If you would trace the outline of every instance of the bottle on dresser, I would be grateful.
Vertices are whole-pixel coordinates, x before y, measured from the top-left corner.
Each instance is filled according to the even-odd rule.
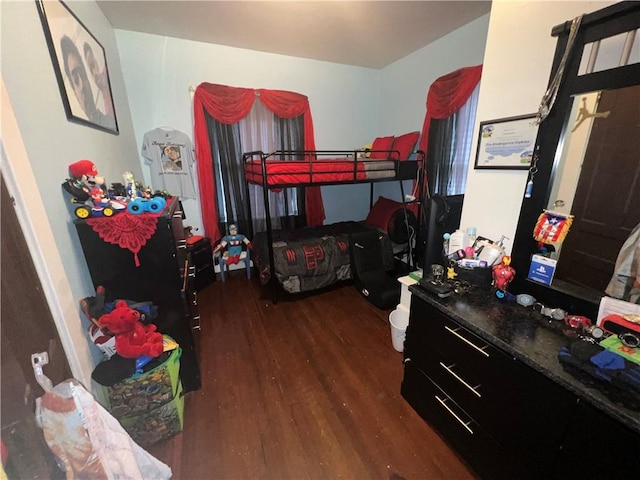
[[[447,254],[451,254],[459,250],[463,250],[463,252],[468,245],[469,247],[469,239],[466,232],[460,229],[458,229],[452,233],[449,239],[448,250]]]

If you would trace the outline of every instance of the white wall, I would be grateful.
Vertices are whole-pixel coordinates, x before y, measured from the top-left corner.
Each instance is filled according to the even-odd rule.
[[[436,79],[460,68],[481,64],[485,53],[485,45],[489,23],[489,15],[485,15],[480,18],[388,66],[381,71],[380,88],[380,113],[377,133],[381,135],[399,135],[413,131],[421,131],[426,113],[426,99],[429,88]],[[389,183],[382,183],[377,187],[380,194],[399,201],[401,197],[398,187]],[[405,193],[410,193],[410,182],[405,182]]]
[[[375,70],[291,57],[134,32],[117,30],[116,34],[132,115],[137,145],[141,144],[144,133],[160,126],[168,126],[186,133],[193,139],[192,106],[189,88],[204,82],[251,88],[267,88],[293,91],[308,96],[313,118],[317,149],[353,149],[371,141],[378,116],[377,92],[379,72]],[[368,211],[368,190],[362,186],[323,187],[323,198],[328,222],[363,219]],[[201,217],[197,201],[184,201],[188,224],[201,228]],[[142,163],[146,181],[150,182],[148,168]],[[345,200],[349,202],[349,209],[345,208]]]
[[[105,48],[120,131],[118,136],[67,121],[35,1],[11,2],[2,1],[1,6],[2,75],[8,96],[3,103],[2,142],[6,155],[3,159],[3,173],[10,181],[10,193],[17,198],[17,210],[22,225],[30,225],[32,254],[45,288],[55,322],[58,326],[74,375],[88,387],[94,363],[100,356],[98,349],[90,345],[84,332],[89,322],[81,317],[77,303],[81,298],[95,294],[76,233],[72,223],[73,215],[69,196],[60,187],[68,174],[68,165],[80,159],[92,159],[108,182],[121,181],[122,172],[129,170],[140,173],[128,104],[113,30],[95,2],[68,2],[69,7]],[[13,134],[4,119],[15,120],[19,134]],[[45,202],[33,202],[39,197]]]
[[[584,13],[589,13],[616,2],[576,1],[533,2],[494,0],[492,4],[479,98],[474,142],[476,146],[479,122],[536,112],[541,98],[547,86],[556,45],[556,38],[550,36],[553,27]],[[510,253],[528,176],[525,171],[474,170],[475,148],[471,157],[461,224],[463,228],[475,226],[479,235],[498,240],[502,234],[511,239],[505,242],[505,246]]]
[[[393,63],[381,71],[380,90],[380,101],[379,134],[399,134],[422,129],[426,111],[426,97],[430,86],[439,77],[463,67],[482,64],[485,53],[485,41],[489,24],[489,15],[487,14],[425,47]]]

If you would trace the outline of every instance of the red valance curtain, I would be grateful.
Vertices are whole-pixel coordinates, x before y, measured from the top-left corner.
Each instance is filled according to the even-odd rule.
[[[268,109],[281,118],[295,118],[303,114],[305,150],[315,150],[315,143],[311,113],[307,97],[293,92],[274,90],[239,88],[207,83],[202,83],[197,87],[194,97],[194,131],[196,155],[198,160],[198,170],[201,204],[205,234],[214,241],[218,240],[221,236],[218,225],[213,167],[204,110],[219,122],[227,124],[234,124],[246,117],[252,108],[254,100],[258,98]],[[307,225],[321,225],[325,217],[320,187],[307,187],[305,197]]]
[[[429,130],[430,123],[432,118],[439,119],[448,118],[460,109],[467,101],[480,80],[482,71],[482,64],[477,66],[465,67],[440,77],[432,83],[427,94],[426,105],[427,110],[422,130],[420,142],[420,148],[426,155],[427,150]]]

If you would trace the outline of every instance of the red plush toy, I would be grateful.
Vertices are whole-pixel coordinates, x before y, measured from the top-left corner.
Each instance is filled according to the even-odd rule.
[[[162,354],[164,349],[162,335],[156,331],[156,326],[152,324],[144,325],[139,322],[140,316],[139,312],[128,307],[125,301],[121,300],[116,302],[115,309],[110,313],[102,315],[99,319],[99,323],[101,327],[106,328],[115,335],[115,344],[116,352],[121,356],[127,358],[137,358],[141,356],[157,357]]]

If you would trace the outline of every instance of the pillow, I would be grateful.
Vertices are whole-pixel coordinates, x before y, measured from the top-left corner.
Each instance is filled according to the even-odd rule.
[[[403,161],[408,160],[419,138],[420,132],[415,131],[394,138],[391,149],[395,151],[391,153],[390,159]],[[397,157],[399,152],[399,158]],[[394,152],[397,151],[398,153]]]
[[[358,158],[369,158],[370,156],[370,152],[372,147],[372,143],[367,143],[369,144],[364,145],[361,150],[359,156],[358,154]]]
[[[388,136],[386,137],[380,137],[376,138],[372,144],[371,149],[372,151],[369,158],[374,159],[386,159],[390,156],[388,152],[392,149],[391,148],[394,138],[394,136]]]
[[[369,225],[374,226],[386,232],[388,229],[389,223],[395,211],[403,208],[403,204],[400,202],[394,201],[385,197],[380,196],[371,209],[365,221]]]

